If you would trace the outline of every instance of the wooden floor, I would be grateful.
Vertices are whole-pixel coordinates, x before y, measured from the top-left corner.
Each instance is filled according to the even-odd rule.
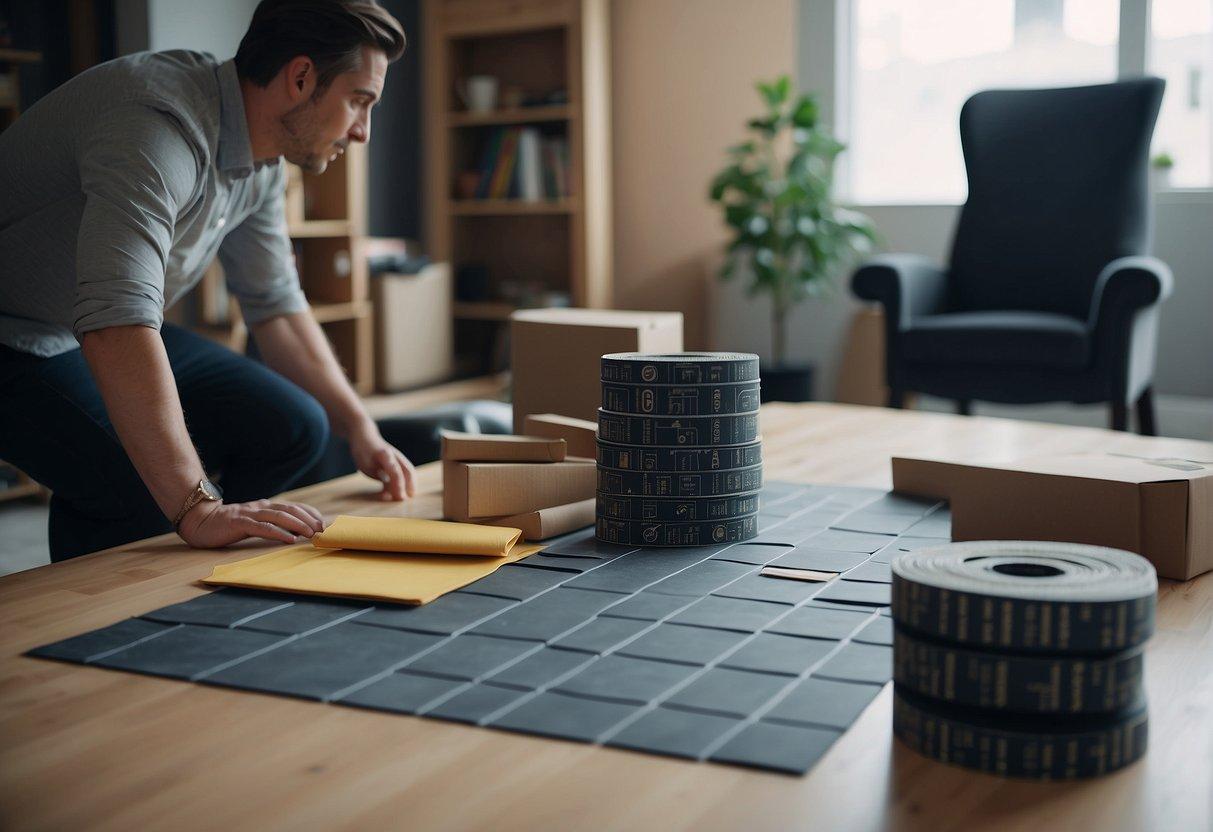
[[[891,740],[888,688],[806,777],[799,778],[601,748],[23,658],[21,651],[200,594],[199,580],[215,565],[273,547],[205,552],[189,550],[170,535],[70,562],[0,578],[0,829],[187,829],[654,830],[918,829],[940,831],[1208,830],[1213,796],[1213,573],[1186,583],[1161,581],[1157,633],[1147,649],[1147,682],[1151,711],[1151,749],[1145,761],[1112,776],[1074,784],[1038,784],[998,779],[928,762]],[[1107,451],[1213,459],[1213,444],[1001,420],[827,405],[770,405],[762,410],[767,478],[887,486],[891,453],[968,455],[991,459],[1057,451]],[[294,494],[326,512],[438,516],[440,467],[420,469],[422,497],[404,506],[376,502],[376,484],[356,474]]]

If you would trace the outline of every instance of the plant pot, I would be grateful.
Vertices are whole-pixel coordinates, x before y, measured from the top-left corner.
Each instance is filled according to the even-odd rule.
[[[761,389],[761,401],[803,402],[812,401],[812,386],[814,370],[813,366],[808,364],[791,364],[784,363],[760,367]]]

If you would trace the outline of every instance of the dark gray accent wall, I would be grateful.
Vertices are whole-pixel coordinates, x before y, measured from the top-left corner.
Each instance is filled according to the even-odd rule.
[[[423,237],[422,203],[423,199],[421,129],[422,108],[421,93],[422,40],[420,0],[381,0],[381,4],[397,18],[405,29],[408,43],[404,56],[389,68],[382,100],[373,112],[371,140],[369,146],[368,229],[370,236],[401,237],[419,240]]]

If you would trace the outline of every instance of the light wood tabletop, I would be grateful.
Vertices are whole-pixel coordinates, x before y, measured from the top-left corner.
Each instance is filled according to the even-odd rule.
[[[887,688],[806,777],[795,777],[604,748],[26,658],[22,651],[198,595],[213,565],[270,550],[272,546],[194,552],[169,535],[0,579],[0,829],[166,829],[671,830],[903,829],[946,830],[1209,830],[1213,796],[1213,573],[1186,583],[1160,581],[1157,631],[1146,652],[1151,746],[1146,760],[1109,777],[1069,784],[1042,784],[1000,779],[930,762],[901,747],[891,736],[891,689]],[[983,418],[817,404],[765,406],[762,413],[767,478],[888,487],[890,454],[978,454],[984,459],[1061,451],[1101,450],[1211,458],[1213,443],[1152,439],[1106,431]],[[326,512],[440,516],[440,468],[421,467],[421,496],[405,506],[373,500],[376,484],[358,474],[292,493]]]

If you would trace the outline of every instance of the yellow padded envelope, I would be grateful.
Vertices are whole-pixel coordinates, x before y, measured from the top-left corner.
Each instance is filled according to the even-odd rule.
[[[413,518],[371,517],[340,515],[322,532],[311,539],[312,546],[329,549],[355,549],[385,552],[454,555],[472,555],[504,557],[521,535],[521,530],[506,527],[502,529],[488,526]]]
[[[543,548],[538,545],[516,545],[520,530],[405,518],[341,517],[315,539],[323,538],[326,548],[337,541],[380,546],[394,545],[401,548],[380,550],[323,548],[311,543],[292,546],[231,564],[217,565],[204,583],[292,593],[347,597],[421,605],[489,574],[505,563],[516,561]]]

